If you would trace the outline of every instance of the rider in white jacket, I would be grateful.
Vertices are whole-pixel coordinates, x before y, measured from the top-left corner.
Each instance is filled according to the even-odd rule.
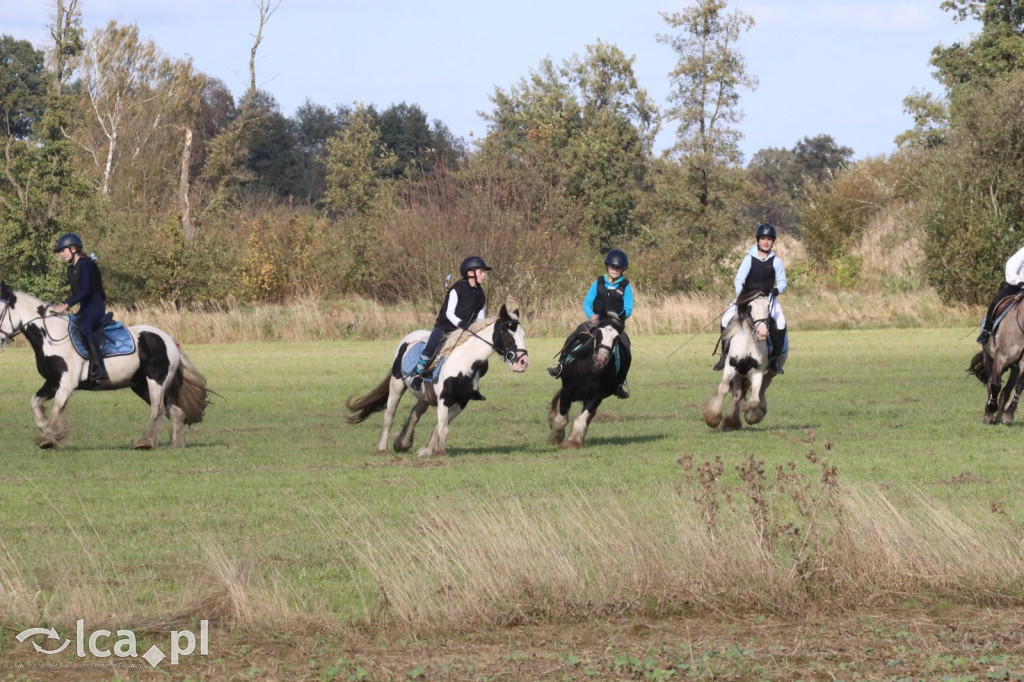
[[[1024,248],[1021,248],[1009,258],[1006,264],[1005,273],[1005,281],[990,304],[982,324],[981,332],[977,340],[978,343],[986,344],[990,339],[994,322],[993,315],[994,309],[998,302],[1008,296],[1012,296],[1024,290]]]

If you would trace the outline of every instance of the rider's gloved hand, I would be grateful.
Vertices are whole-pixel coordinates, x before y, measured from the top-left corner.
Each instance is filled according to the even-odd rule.
[[[458,323],[458,327],[464,330],[469,330],[469,329],[471,325],[472,321],[467,319],[468,320],[463,320]]]
[[[777,297],[778,296],[780,292],[779,292],[778,288],[773,288],[770,293],[773,297]]]

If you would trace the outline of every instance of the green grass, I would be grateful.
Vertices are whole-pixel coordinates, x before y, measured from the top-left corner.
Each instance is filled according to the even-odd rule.
[[[204,345],[185,349],[218,394],[203,423],[188,432],[185,450],[160,449],[135,453],[128,445],[146,423],[146,407],[132,393],[74,394],[67,413],[73,429],[63,447],[45,452],[34,447],[29,398],[40,384],[30,352],[11,348],[0,353],[0,484],[0,579],[18,577],[31,595],[27,603],[0,616],[15,629],[89,610],[96,617],[117,611],[129,620],[188,610],[188,602],[237,579],[262,597],[264,612],[280,607],[342,621],[374,612],[377,596],[372,577],[353,549],[353,536],[378,526],[382,536],[417,528],[426,513],[509,500],[535,514],[575,499],[616,499],[626,508],[641,508],[651,499],[670,498],[681,477],[680,455],[707,462],[720,455],[726,463],[725,486],[737,487],[736,465],[750,454],[774,467],[815,452],[838,466],[840,485],[881,490],[892,500],[910,505],[918,495],[975,516],[999,511],[1008,528],[1018,528],[1024,515],[1024,471],[1019,428],[982,425],[983,387],[963,372],[976,348],[963,329],[795,332],[786,371],[769,390],[769,412],[763,424],[731,433],[712,432],[701,422],[700,403],[712,393],[718,376],[709,370],[713,337],[703,335],[668,357],[687,337],[635,337],[631,400],[605,402],[582,450],[560,451],[545,445],[547,406],[557,384],[542,370],[559,345],[556,339],[527,339],[534,366],[517,376],[494,359],[480,389],[489,400],[472,404],[453,424],[444,461],[419,461],[411,454],[375,458],[371,453],[380,431],[379,414],[358,426],[343,422],[343,400],[373,388],[390,366],[393,342],[336,342]],[[429,411],[417,432],[416,445],[424,443],[435,420]],[[400,421],[411,406],[408,397],[400,408]]]

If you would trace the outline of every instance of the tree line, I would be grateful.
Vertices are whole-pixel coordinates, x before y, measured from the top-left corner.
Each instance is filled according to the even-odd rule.
[[[805,245],[814,269],[808,277],[832,286],[856,285],[858,264],[848,250],[871,219],[892,204],[910,205],[927,234],[928,283],[956,300],[982,300],[992,288],[1024,211],[1020,152],[1022,11],[1014,1],[944,1],[956,19],[978,18],[984,29],[968,43],[936,48],[931,59],[947,91],[941,96],[914,92],[904,103],[915,122],[891,157],[852,162],[854,151],[825,134],[804,137],[789,148],[760,150],[745,167],[739,148],[742,92],[757,85],[736,45],[753,20],[719,0],[697,0],[679,13],[662,13],[667,32],[655,38],[677,54],[669,100],[662,110],[633,74],[633,58],[601,40],[561,64],[545,59],[516,83],[492,91],[485,135],[470,146],[414,103],[327,106],[308,101],[287,117],[271,93],[256,88],[255,54],[263,39],[272,39],[272,16],[283,0],[259,0],[258,30],[250,59],[250,87],[238,99],[220,82],[140,37],[137,25],[112,22],[86,36],[78,0],[56,0],[47,50],[7,35],[0,36],[0,110],[5,136],[0,185],[0,268],[8,282],[52,299],[63,298],[63,273],[51,254],[53,240],[64,231],[80,232],[101,261],[109,290],[118,303],[260,301],[363,295],[387,302],[437,303],[456,260],[473,251],[495,266],[496,299],[512,297],[526,309],[539,307],[593,275],[602,253],[613,246],[630,250],[633,276],[649,291],[711,291],[729,278],[755,224],[768,220]],[[652,145],[660,127],[676,126],[672,148],[655,155]]]

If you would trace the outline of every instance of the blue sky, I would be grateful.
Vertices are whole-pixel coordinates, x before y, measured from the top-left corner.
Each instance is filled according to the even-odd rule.
[[[509,88],[547,57],[558,63],[601,39],[636,57],[634,68],[640,82],[659,106],[665,106],[675,55],[655,37],[670,30],[658,11],[678,12],[689,3],[664,0],[520,0],[500,3],[487,0],[284,0],[265,29],[257,60],[257,85],[273,94],[287,116],[306,99],[328,106],[358,102],[384,107],[403,102],[418,104],[431,119],[441,119],[453,133],[469,140],[486,132],[478,111],[488,111],[494,87]],[[939,9],[940,0],[889,1],[789,0],[750,2],[735,0],[729,6],[753,16],[756,25],[739,42],[750,73],[760,80],[756,92],[743,92],[742,148],[747,159],[762,147],[791,147],[806,135],[831,134],[838,143],[853,148],[857,158],[893,152],[893,138],[912,124],[902,110],[902,99],[915,88],[940,93],[928,61],[932,47],[968,38],[977,25],[954,23],[950,14]],[[253,0],[79,0],[88,31],[113,20],[139,24],[141,36],[153,40],[168,57],[192,57],[197,68],[224,81],[237,96],[247,88],[249,54],[259,17]],[[45,49],[53,8],[52,0],[5,0],[0,3],[0,31]],[[675,130],[669,127],[659,137],[660,148],[671,143]]]

